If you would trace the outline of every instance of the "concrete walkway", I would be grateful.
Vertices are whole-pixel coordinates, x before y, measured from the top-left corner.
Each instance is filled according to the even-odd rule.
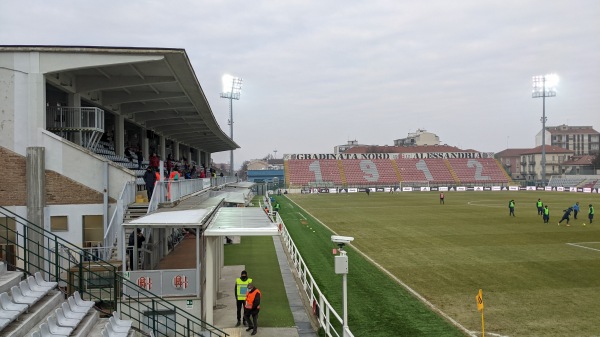
[[[259,327],[256,336],[261,337],[317,337],[302,301],[299,289],[287,259],[280,237],[273,237],[273,240],[282,276],[291,310],[293,315],[296,327],[286,328],[276,328],[260,327],[260,315],[259,318]],[[219,286],[222,292],[218,294],[217,306],[214,312],[214,325],[228,333],[231,337],[246,336],[250,336],[250,332],[245,331],[245,326],[235,328],[235,324],[237,323],[235,302],[232,292],[232,283],[238,277],[245,266],[226,266],[223,268]],[[234,243],[237,239],[239,243],[239,238],[234,238]]]

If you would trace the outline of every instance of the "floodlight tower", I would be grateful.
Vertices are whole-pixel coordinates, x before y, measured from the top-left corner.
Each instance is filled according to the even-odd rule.
[[[542,97],[543,105],[543,112],[541,120],[542,124],[542,157],[541,161],[542,169],[542,185],[545,186],[546,176],[546,162],[545,139],[545,124],[547,119],[545,113],[545,97],[556,97],[556,87],[559,81],[558,75],[554,74],[546,74],[548,75],[536,76],[533,77],[533,85],[532,98],[537,98]]]
[[[233,126],[234,122],[233,117],[233,109],[232,100],[239,100],[240,98],[242,83],[242,78],[234,77],[227,74],[222,77],[223,91],[220,95],[221,98],[225,98],[229,99],[229,109],[230,117],[228,123],[230,127],[230,137],[233,141]],[[233,148],[230,152],[230,176],[234,176],[234,159]]]

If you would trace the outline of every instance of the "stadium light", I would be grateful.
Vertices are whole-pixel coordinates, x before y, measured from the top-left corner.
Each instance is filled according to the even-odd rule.
[[[240,99],[241,90],[242,86],[242,78],[235,77],[231,75],[225,74],[222,78],[223,91],[220,96],[222,98],[227,98],[229,101],[229,109],[230,117],[228,123],[230,127],[230,137],[233,141],[233,108],[232,101]],[[230,176],[234,177],[234,159],[233,148],[230,152]]]
[[[536,76],[533,77],[533,85],[532,98],[537,98],[542,97],[543,103],[543,112],[541,120],[542,124],[542,157],[541,161],[542,169],[542,186],[545,186],[546,176],[546,162],[545,139],[545,124],[547,119],[545,113],[545,97],[556,97],[556,88],[559,82],[559,78],[557,74],[546,74],[548,75]]]

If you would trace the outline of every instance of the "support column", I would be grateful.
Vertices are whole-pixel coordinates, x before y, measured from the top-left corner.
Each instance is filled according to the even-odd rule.
[[[187,147],[187,153],[186,158],[188,158],[188,162],[190,163],[191,166],[191,162],[195,160],[192,158],[192,154],[191,147]]]
[[[81,95],[77,93],[73,94],[69,94],[68,97],[68,106],[71,107],[77,108],[81,108]],[[72,139],[73,143],[80,145],[85,147],[82,141],[83,139],[81,130],[77,132],[73,133],[73,137]],[[75,118],[73,121],[73,126],[76,128],[81,127],[81,115],[80,118]]]
[[[173,158],[175,161],[179,161],[180,157],[180,148],[179,150],[180,143],[176,141],[173,141]]]
[[[215,271],[214,273],[216,267],[215,258],[216,241],[217,237],[206,237],[205,264],[204,269],[206,277],[206,288],[204,293],[202,303],[203,307],[204,321],[212,325],[214,324],[213,308],[216,304],[216,298]]]
[[[124,127],[124,117],[120,115],[115,115],[115,128],[114,132],[115,144],[115,152],[117,156],[124,156],[124,146],[125,148],[124,135],[125,132]]]
[[[35,255],[44,252],[44,239],[42,230],[44,227],[44,208],[46,203],[45,158],[45,147],[28,147],[26,150],[26,178],[27,200],[27,220],[34,225],[28,224],[25,229],[28,240],[26,244],[29,251],[27,258],[29,265],[25,265],[25,269],[32,274],[43,269],[43,257]]]
[[[147,137],[146,129],[144,128],[142,131],[141,144],[142,148],[141,148],[143,156],[145,160],[149,160],[150,155],[149,150],[149,145],[150,143],[148,138]]]
[[[159,152],[158,155],[159,155],[161,160],[164,161],[166,161],[166,141],[165,137],[161,135],[160,138]]]

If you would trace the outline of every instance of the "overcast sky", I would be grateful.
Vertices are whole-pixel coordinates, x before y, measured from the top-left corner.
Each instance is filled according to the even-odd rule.
[[[282,1],[106,1],[18,1],[0,0],[0,44],[72,45],[181,48],[186,50],[216,118],[224,132],[229,135],[228,101],[220,98],[222,74],[227,73],[244,78],[241,100],[234,102],[234,139],[241,147],[235,154],[236,168],[244,161],[276,153],[278,159],[285,153],[333,153],[333,147],[356,139],[360,144],[393,145],[393,141],[421,128],[438,135],[443,143],[466,149],[497,152],[509,147],[534,147],[536,133],[541,130],[542,98],[531,99],[532,76],[556,72],[561,77],[557,96],[546,100],[547,125],[591,125],[600,131],[600,0],[540,1],[519,0],[403,1],[337,1],[286,0]],[[216,162],[229,162],[229,153],[225,152],[213,155]]]

